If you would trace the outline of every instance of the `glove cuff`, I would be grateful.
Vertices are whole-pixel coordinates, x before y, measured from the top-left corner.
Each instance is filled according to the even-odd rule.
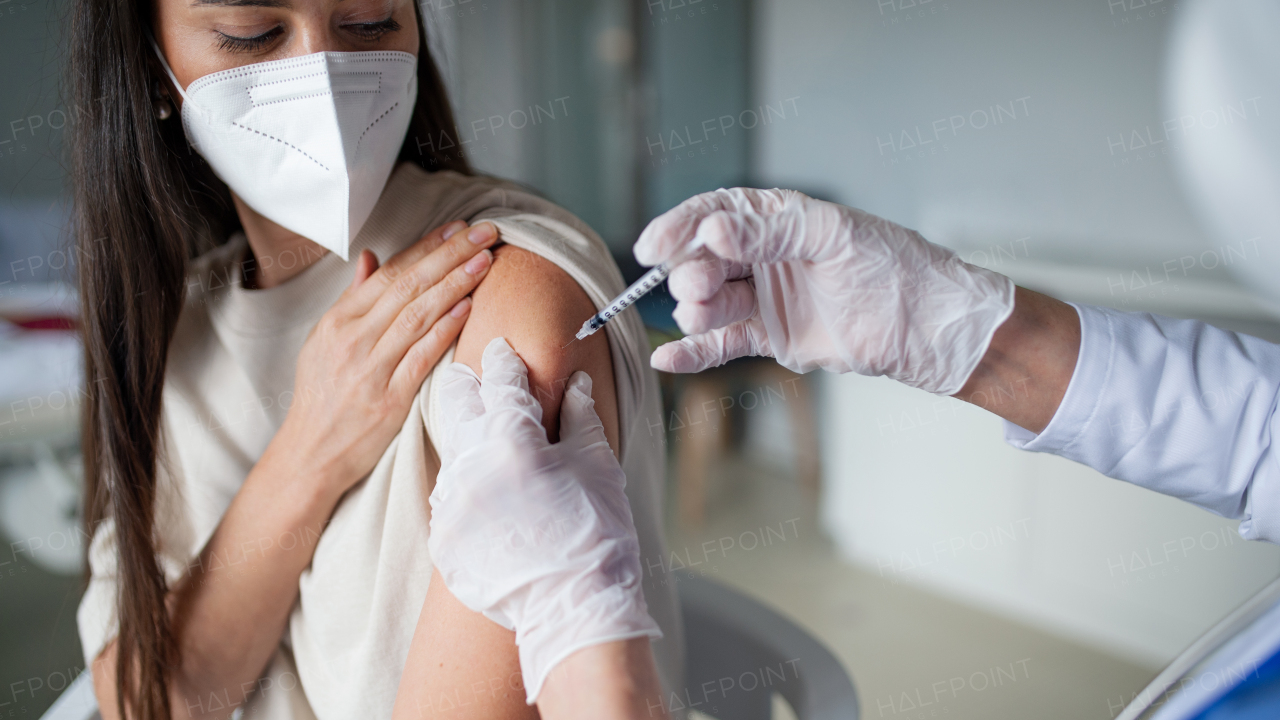
[[[646,636],[658,640],[663,634],[655,621],[651,618],[637,581],[634,587],[614,585],[594,595],[575,607],[561,607],[531,623],[529,617],[517,631],[517,642],[523,679],[526,690],[527,704],[533,705],[553,668],[576,651],[596,645]]]
[[[935,331],[935,351],[939,354],[934,360],[939,370],[935,378],[922,377],[913,385],[939,396],[952,396],[962,389],[985,355],[997,330],[1011,316],[1015,302],[1015,286],[1012,280],[1002,274],[965,263],[960,263],[963,269],[953,274],[963,276],[956,284],[967,287],[973,300],[962,316],[955,318]]]

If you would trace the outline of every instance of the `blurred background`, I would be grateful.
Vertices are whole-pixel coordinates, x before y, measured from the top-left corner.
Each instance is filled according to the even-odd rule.
[[[1276,314],[1230,270],[1257,261],[1271,237],[1219,236],[1201,227],[1176,173],[1189,133],[1164,91],[1179,3],[1169,0],[428,0],[422,8],[456,108],[459,139],[476,168],[527,184],[574,212],[603,236],[629,279],[640,274],[629,248],[646,222],[692,194],[725,186],[789,187],[888,217],[1022,284],[1060,298],[1198,319],[1280,341]],[[822,640],[850,671],[869,718],[1111,718],[1178,652],[1280,572],[1280,548],[1241,541],[1232,522],[1053,457],[1020,453],[1004,445],[999,420],[982,411],[878,379],[790,374],[769,363],[746,360],[694,377],[663,377],[666,415],[653,432],[667,435],[671,466],[668,492],[670,557],[656,561],[725,582],[769,604]],[[76,416],[80,396],[72,282],[76,257],[65,247],[66,190],[61,141],[69,110],[61,99],[61,0],[0,0],[0,479],[0,713],[37,718],[83,665],[73,618],[81,587]],[[1238,123],[1275,124],[1274,88],[1263,87],[1218,110]],[[656,343],[674,332],[670,300],[657,293],[641,308]],[[930,689],[940,682],[955,690],[939,699]]]

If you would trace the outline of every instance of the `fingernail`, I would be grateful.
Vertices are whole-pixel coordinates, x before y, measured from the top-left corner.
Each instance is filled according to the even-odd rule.
[[[462,318],[469,312],[472,302],[471,297],[465,297],[455,305],[453,309],[450,311],[450,315],[455,318]]]
[[[466,223],[463,221],[455,221],[447,226],[442,235],[443,239],[447,240],[461,230],[467,227]]]
[[[472,258],[466,263],[465,268],[466,272],[474,275],[479,274],[490,266],[492,259],[492,253],[487,249]]]
[[[486,222],[472,227],[468,232],[468,239],[475,244],[481,244],[490,240],[496,236],[496,232],[492,224]]]

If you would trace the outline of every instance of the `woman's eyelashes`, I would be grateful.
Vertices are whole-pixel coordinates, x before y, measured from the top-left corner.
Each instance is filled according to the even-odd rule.
[[[383,20],[374,22],[348,24],[341,26],[361,39],[368,41],[376,41],[388,34],[400,30],[401,26],[392,16]]]
[[[248,37],[244,37],[216,30],[219,37],[218,50],[241,53],[261,51],[284,33],[284,26],[278,25],[263,33]],[[351,23],[340,25],[341,29],[363,42],[376,42],[391,33],[399,31],[402,27],[392,16],[383,20],[371,22]]]
[[[250,37],[241,37],[217,31],[220,39],[218,48],[223,51],[236,52],[251,52],[263,49],[273,40],[283,34],[282,26],[277,26],[261,34]]]

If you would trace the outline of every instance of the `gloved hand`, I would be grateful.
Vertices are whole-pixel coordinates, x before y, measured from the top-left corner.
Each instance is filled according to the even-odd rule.
[[[571,377],[562,402],[560,443],[551,445],[541,424],[542,408],[529,391],[526,366],[504,340],[494,339],[482,354],[483,383],[468,366],[455,363],[448,368],[439,393],[446,426],[440,446],[443,464],[430,498],[431,516],[428,549],[449,590],[466,606],[515,632],[528,703],[533,704],[551,668],[572,653],[588,646],[643,636],[661,638],[661,631],[649,615],[642,591],[639,543],[625,491],[625,476],[607,441],[591,397],[591,378],[581,371]]]
[[[672,372],[696,372],[745,355],[772,356],[792,371],[824,370],[885,376],[943,396],[958,392],[982,358],[996,329],[1012,312],[1015,286],[1007,277],[963,262],[952,251],[928,242],[915,232],[858,210],[812,199],[796,191],[734,188],[697,195],[649,223],[633,250],[641,265],[656,265],[696,238],[706,243],[701,257],[678,266],[668,278],[670,293],[679,302],[673,316],[687,337],[656,349],[650,362],[655,368]]]

